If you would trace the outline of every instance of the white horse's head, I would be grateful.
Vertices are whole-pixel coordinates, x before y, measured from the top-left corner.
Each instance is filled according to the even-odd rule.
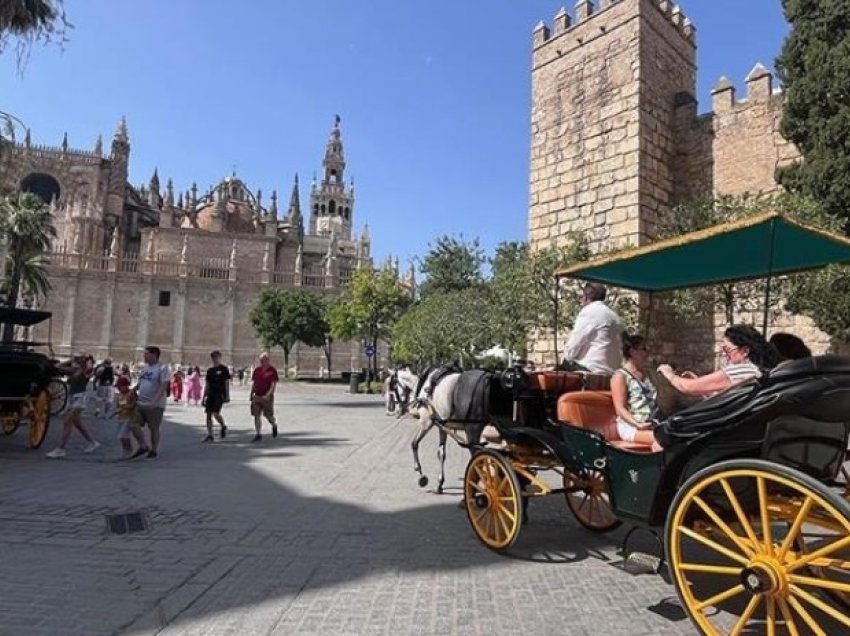
[[[403,367],[397,367],[390,376],[388,390],[394,398],[398,416],[399,417],[403,416],[407,412],[419,381],[419,376],[414,373],[408,366]]]

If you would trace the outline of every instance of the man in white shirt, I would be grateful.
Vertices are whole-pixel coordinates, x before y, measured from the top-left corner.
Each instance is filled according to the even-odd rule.
[[[594,373],[610,375],[621,365],[622,325],[620,318],[604,302],[606,295],[606,288],[601,284],[589,282],[584,285],[582,297],[582,308],[577,315],[573,329],[564,349],[565,366],[569,369],[584,369]]]
[[[147,451],[147,458],[153,459],[157,458],[160,439],[160,429],[164,414],[167,396],[167,389],[170,378],[169,368],[159,362],[161,351],[157,346],[147,346],[144,351],[144,357],[145,365],[141,372],[136,387],[139,424],[150,429],[151,444],[149,449],[140,448],[132,457],[139,457]]]

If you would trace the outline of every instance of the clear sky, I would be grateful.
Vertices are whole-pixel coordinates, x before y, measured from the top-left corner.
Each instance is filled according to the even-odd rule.
[[[195,180],[202,191],[235,169],[252,189],[277,190],[287,202],[294,173],[300,173],[305,213],[310,178],[320,167],[325,144],[335,113],[341,116],[349,175],[356,181],[355,223],[359,231],[365,221],[371,226],[376,258],[398,254],[403,262],[426,251],[428,243],[443,233],[480,238],[488,251],[503,240],[525,240],[527,231],[531,31],[541,18],[550,23],[562,2],[554,0],[434,0],[425,3],[390,0],[152,0],[139,2],[107,0],[64,0],[73,28],[66,49],[36,47],[22,75],[16,72],[13,52],[0,56],[0,109],[15,113],[32,129],[33,143],[58,144],[66,130],[72,147],[91,148],[100,132],[107,148],[119,117],[126,114],[132,143],[131,182],[146,183],[155,167],[182,192]],[[708,110],[710,88],[720,75],[726,75],[743,90],[743,78],[758,60],[771,68],[787,31],[778,0],[683,0],[682,8],[698,27],[700,109]]]

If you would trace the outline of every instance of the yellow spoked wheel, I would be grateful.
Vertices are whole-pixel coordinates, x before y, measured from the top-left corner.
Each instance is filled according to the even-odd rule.
[[[468,518],[477,537],[488,547],[497,551],[503,551],[511,547],[518,537],[522,522],[523,509],[521,491],[516,474],[507,459],[494,451],[484,450],[474,454],[467,467],[464,482],[464,503]]]
[[[601,470],[586,470],[585,476],[578,476],[566,470],[564,474],[564,484],[566,503],[572,513],[578,522],[585,527],[595,532],[605,532],[618,527],[621,523],[614,514],[610,501],[607,483]]]
[[[850,632],[850,619],[840,599],[850,594],[850,507],[838,492],[793,469],[769,462],[755,460],[722,462],[692,476],[679,491],[670,510],[665,531],[669,567],[678,594],[693,623],[706,635],[761,633],[771,635],[833,634]]]
[[[29,425],[28,430],[29,444],[31,448],[36,449],[41,446],[46,436],[50,414],[50,405],[51,401],[50,392],[46,389],[42,389],[32,400],[31,409],[29,415]]]

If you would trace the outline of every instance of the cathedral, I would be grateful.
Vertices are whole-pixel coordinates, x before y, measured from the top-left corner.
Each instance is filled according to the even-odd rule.
[[[99,138],[91,151],[70,148],[66,136],[58,148],[33,144],[28,130],[23,142],[0,141],[0,187],[34,192],[50,206],[57,234],[49,262],[51,292],[40,308],[53,312],[52,322],[35,336],[50,339],[58,357],[84,351],[97,357],[129,362],[139,360],[146,344],[160,346],[165,362],[206,365],[210,350],[221,349],[226,361],[235,366],[251,365],[261,347],[248,318],[259,291],[267,287],[306,288],[323,294],[336,293],[360,266],[372,266],[369,228],[354,234],[354,185],[345,180],[346,164],[339,117],[335,118],[326,146],[320,179],[314,177],[309,191],[309,218],[305,224],[297,174],[285,209],[274,189],[266,199],[235,174],[202,192],[195,183],[179,192],[169,178],[163,186],[156,170],[146,186],[133,186],[127,181],[131,147],[127,124],[122,118],[106,154]],[[289,365],[299,375],[316,376],[327,372],[323,351],[297,345]],[[333,343],[332,373],[366,366],[361,343]]]

